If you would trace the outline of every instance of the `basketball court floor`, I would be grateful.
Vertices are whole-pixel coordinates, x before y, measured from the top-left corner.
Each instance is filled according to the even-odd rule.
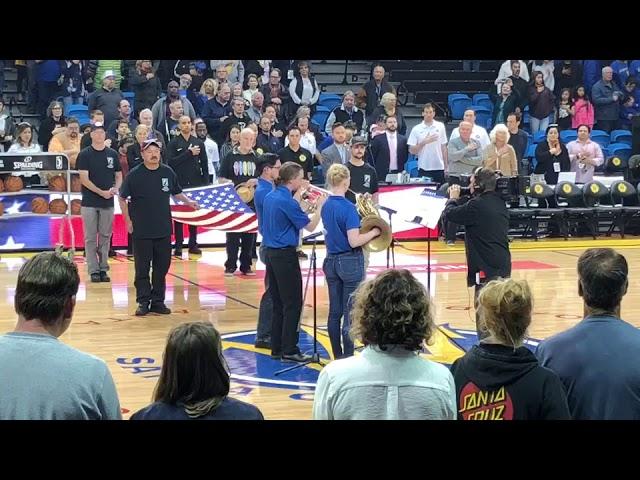
[[[162,365],[162,354],[167,335],[171,328],[183,322],[209,321],[223,333],[225,354],[232,374],[231,396],[257,405],[268,419],[310,419],[314,388],[321,366],[308,365],[280,375],[276,372],[291,365],[272,360],[269,351],[253,348],[259,301],[263,291],[264,265],[257,263],[257,276],[224,278],[225,249],[205,249],[202,257],[173,261],[167,279],[167,304],[173,311],[172,315],[135,317],[134,263],[122,254],[110,261],[112,283],[87,283],[86,265],[80,253],[75,259],[81,273],[81,282],[73,323],[61,339],[66,343],[104,359],[111,369],[119,393],[124,419],[149,402]],[[529,280],[534,294],[534,317],[529,333],[529,344],[533,347],[541,340],[572,326],[582,318],[582,304],[577,292],[576,262],[581,252],[590,247],[606,246],[618,249],[630,263],[630,285],[622,307],[622,317],[640,328],[640,281],[633,266],[640,264],[640,238],[625,239],[515,241],[511,246],[514,278]],[[472,305],[473,291],[466,288],[466,268],[463,243],[448,248],[441,242],[432,242],[431,291],[436,307],[437,336],[423,355],[428,358],[449,365],[476,342]],[[0,333],[11,331],[15,323],[13,300],[17,275],[20,267],[31,254],[2,253],[0,260]],[[323,361],[331,361],[330,348],[325,326],[328,307],[328,294],[321,268],[325,247],[318,247],[317,291],[318,347]],[[396,268],[409,268],[426,286],[427,278],[426,242],[403,242],[396,250]],[[300,334],[302,351],[311,351],[313,343],[313,295],[310,281]],[[368,277],[386,269],[386,253],[372,254]],[[304,284],[310,261],[301,261]]]

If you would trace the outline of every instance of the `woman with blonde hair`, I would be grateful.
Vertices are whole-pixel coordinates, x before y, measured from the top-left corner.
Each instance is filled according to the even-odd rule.
[[[398,126],[396,131],[402,135],[406,135],[407,126],[403,116],[397,104],[397,98],[395,94],[388,92],[383,94],[379,106],[375,108],[373,112],[367,119],[367,125],[372,125],[376,123],[378,118],[383,115],[386,117],[391,116],[396,116]]]
[[[349,335],[351,296],[365,276],[364,261],[362,246],[380,234],[380,230],[375,228],[365,234],[360,234],[360,218],[354,204],[344,197],[350,185],[350,173],[348,168],[341,164],[332,164],[327,172],[326,178],[331,194],[323,206],[321,217],[326,232],[325,239],[327,253],[323,265],[323,270],[329,291],[328,331],[334,359],[352,356],[354,351],[354,345]]]
[[[490,133],[490,143],[485,149],[483,153],[484,157],[483,166],[500,172],[505,176],[518,176],[518,164],[516,154],[514,148],[508,144],[510,136],[508,128],[503,124],[496,124]]]
[[[566,394],[559,378],[554,372],[539,365],[537,358],[524,344],[527,330],[531,322],[533,307],[532,293],[526,280],[498,279],[490,282],[480,291],[477,302],[480,328],[489,334],[462,357],[454,362],[450,369],[455,381],[459,420],[557,420],[570,419]]]
[[[229,397],[230,385],[230,376],[228,367],[224,357],[221,336],[214,326],[207,322],[195,322],[178,325],[170,332],[163,356],[162,369],[153,396],[154,403],[133,414],[130,420],[264,420],[263,416],[259,409],[252,405]]]
[[[352,313],[352,337],[365,345],[361,354],[332,362],[321,371],[316,388],[313,407],[313,419],[346,420],[350,419],[373,420],[418,420],[455,419],[456,413],[455,398],[455,386],[451,374],[445,366],[420,356],[424,344],[432,339],[437,329],[433,319],[434,307],[425,288],[407,269],[385,271],[372,280],[362,283],[355,293]]]
[[[218,87],[218,81],[212,78],[207,78],[209,79],[204,80],[196,98],[196,104],[194,104],[194,108],[199,116],[207,102],[212,99],[217,95]]]

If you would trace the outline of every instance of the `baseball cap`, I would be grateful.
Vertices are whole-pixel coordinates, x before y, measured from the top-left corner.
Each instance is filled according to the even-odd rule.
[[[112,70],[106,70],[103,75],[102,78],[103,80],[109,77],[116,77],[115,72]]]
[[[103,123],[99,122],[97,122],[91,126],[91,130],[92,132],[97,130],[100,129],[107,131]]]
[[[367,141],[364,137],[360,136],[356,136],[355,138],[354,136],[351,142],[351,146],[362,145],[367,145]]]
[[[142,147],[142,149],[143,151],[150,147],[151,145],[155,145],[157,147],[161,149],[162,147],[161,143],[156,139],[149,139],[145,141]]]

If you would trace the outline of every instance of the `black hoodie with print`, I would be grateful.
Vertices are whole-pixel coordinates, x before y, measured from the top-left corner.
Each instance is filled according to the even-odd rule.
[[[456,386],[456,395],[458,410],[458,419],[465,420],[560,420],[571,419],[563,385],[557,375],[550,370],[540,366],[534,354],[525,347],[514,348],[495,344],[481,344],[475,346],[462,357],[453,363],[451,370]]]

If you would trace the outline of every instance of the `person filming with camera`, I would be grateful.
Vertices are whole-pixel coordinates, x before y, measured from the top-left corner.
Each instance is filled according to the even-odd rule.
[[[469,195],[461,196],[461,188],[458,184],[450,186],[448,190],[449,198],[443,213],[446,221],[450,221],[465,226],[465,246],[468,270],[467,283],[469,287],[475,286],[475,295],[476,299],[483,285],[494,279],[510,277],[511,271],[511,259],[508,236],[509,220],[507,208],[504,200],[496,191],[497,180],[499,173],[492,169],[485,167],[477,167],[470,179]]]

